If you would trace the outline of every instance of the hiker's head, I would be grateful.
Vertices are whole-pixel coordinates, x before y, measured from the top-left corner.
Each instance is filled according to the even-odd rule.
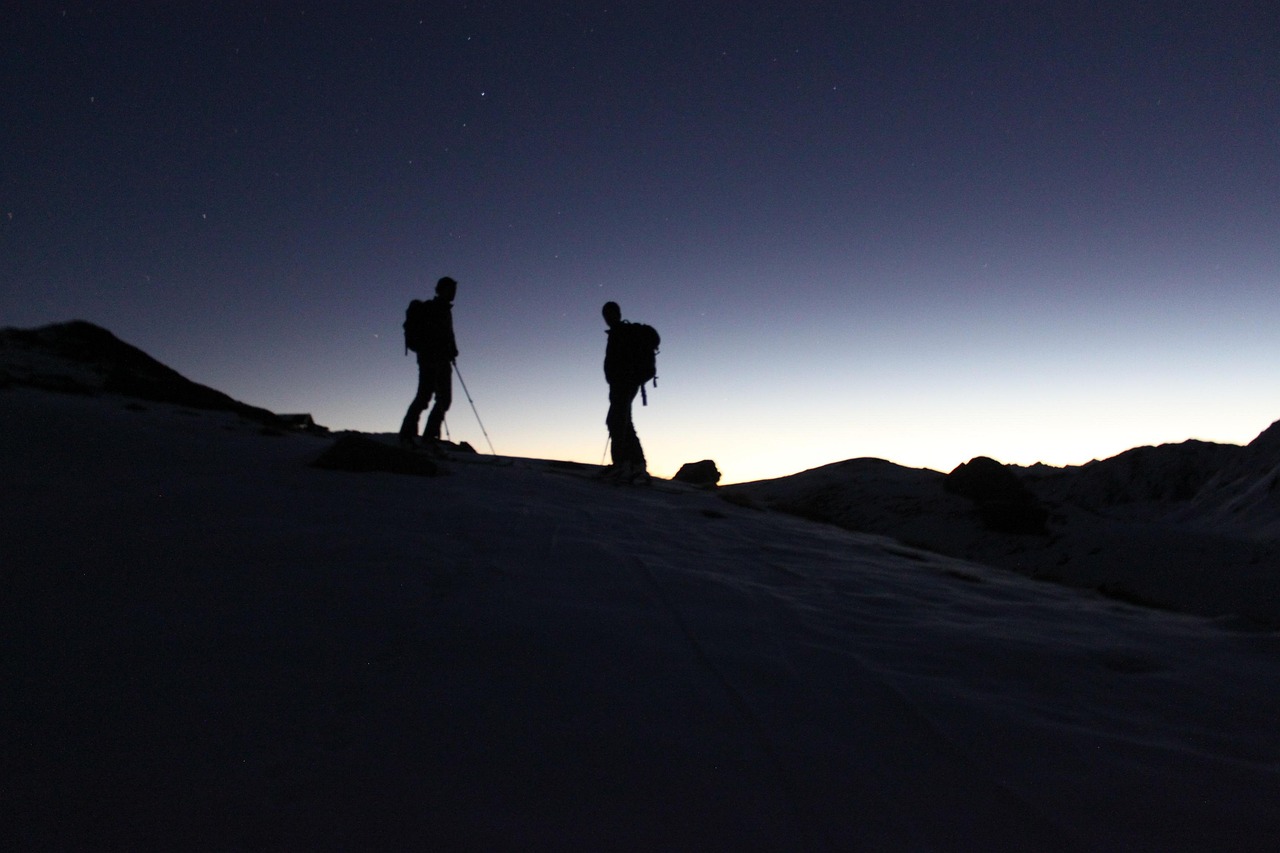
[[[611,301],[604,304],[602,311],[602,315],[607,325],[610,327],[617,325],[621,320],[622,316],[620,306],[616,303]]]
[[[455,298],[457,287],[457,282],[450,277],[445,276],[438,280],[435,290],[437,295],[447,301],[451,301]]]

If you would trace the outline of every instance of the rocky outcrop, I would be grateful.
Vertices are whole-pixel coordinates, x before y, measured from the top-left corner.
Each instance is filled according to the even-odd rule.
[[[943,481],[943,490],[973,500],[984,527],[997,532],[1024,534],[1037,534],[1046,532],[1047,511],[1013,471],[990,457],[980,456],[956,467]]]
[[[699,486],[712,487],[716,486],[721,478],[721,474],[714,461],[709,459],[697,462],[685,463],[677,472],[673,478],[674,480]]]
[[[390,445],[358,433],[342,433],[335,442],[311,463],[312,467],[330,470],[357,472],[384,472],[422,476],[433,476],[439,473],[439,466],[425,454],[409,449]]]

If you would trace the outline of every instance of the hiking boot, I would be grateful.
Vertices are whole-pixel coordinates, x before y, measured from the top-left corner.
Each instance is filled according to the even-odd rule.
[[[612,466],[612,472],[606,476],[616,482],[623,484],[647,483],[650,479],[643,463],[626,462]]]
[[[637,463],[632,463],[627,474],[621,481],[633,485],[646,485],[650,483],[651,478],[645,467],[641,464]]]

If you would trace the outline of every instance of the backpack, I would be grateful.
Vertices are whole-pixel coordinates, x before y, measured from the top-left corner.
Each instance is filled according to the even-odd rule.
[[[425,346],[427,342],[428,309],[425,301],[418,299],[412,299],[406,311],[405,320],[403,324],[406,355],[408,351],[417,352]]]
[[[631,379],[641,386],[642,405],[648,405],[644,385],[651,379],[657,387],[656,358],[660,345],[660,335],[652,326],[641,323],[624,322],[614,331],[623,333],[622,348],[624,369]]]

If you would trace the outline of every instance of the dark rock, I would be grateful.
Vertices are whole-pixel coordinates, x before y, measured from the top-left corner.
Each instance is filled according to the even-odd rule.
[[[968,498],[974,502],[984,526],[990,530],[1006,533],[1045,533],[1048,512],[1012,470],[988,457],[976,457],[967,463],[962,463],[943,480],[943,487],[946,492]]]
[[[310,413],[299,413],[295,414],[280,414],[275,417],[280,428],[295,432],[300,432],[317,435],[324,435],[330,433],[327,428],[316,423]]]
[[[678,471],[673,478],[674,480],[700,486],[715,486],[722,476],[713,460],[708,460],[691,463],[685,463]]]
[[[344,433],[310,465],[321,469],[360,472],[385,472],[425,476],[433,476],[439,473],[439,467],[427,456],[410,449],[392,446],[356,433]]]
[[[955,468],[942,482],[945,491],[979,502],[987,500],[1018,500],[1031,495],[1016,475],[1004,465],[989,457],[979,456]]]
[[[478,453],[470,443],[465,441],[460,442],[440,441],[440,445],[452,453],[463,453],[467,454],[478,455]]]

